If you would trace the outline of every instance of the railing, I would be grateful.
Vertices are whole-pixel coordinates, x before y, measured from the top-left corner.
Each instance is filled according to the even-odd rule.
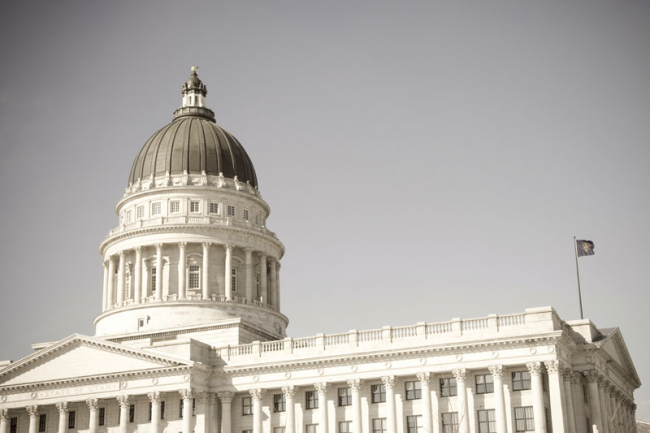
[[[131,306],[146,304],[173,302],[185,302],[189,301],[234,303],[255,306],[275,311],[278,311],[269,304],[253,300],[250,302],[245,298],[235,297],[229,301],[224,295],[211,294],[209,299],[203,299],[202,294],[200,293],[187,293],[184,299],[179,299],[177,294],[172,294],[161,297],[161,299],[157,299],[155,295],[143,298],[137,303],[132,299],[128,299],[120,303],[115,303],[106,310],[104,312]]]
[[[315,336],[264,342],[259,342],[238,346],[231,346],[217,350],[221,357],[236,357],[246,355],[263,356],[268,353],[273,352],[284,354],[309,350],[327,351],[336,346],[351,347],[370,345],[378,341],[389,344],[398,344],[394,340],[406,340],[403,344],[427,344],[429,339],[438,338],[446,340],[450,338],[475,335],[481,332],[487,332],[492,336],[502,331],[512,335],[511,329],[523,326],[527,323],[526,314],[532,314],[545,315],[542,320],[548,320],[548,314],[554,310],[548,310],[536,310],[526,313],[501,316],[495,315],[481,318],[465,319],[455,319],[450,321],[434,323],[420,323],[415,325],[398,327],[386,327],[378,329],[326,335],[320,334]],[[537,318],[531,322],[544,323],[540,326],[548,327],[550,322],[551,329],[555,329],[552,320],[544,322]],[[526,333],[528,328],[523,328]]]

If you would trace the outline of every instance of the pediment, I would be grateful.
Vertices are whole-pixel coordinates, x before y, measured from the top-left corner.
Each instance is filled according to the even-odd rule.
[[[131,348],[118,344],[80,335],[73,335],[33,354],[15,363],[0,371],[0,386],[11,386],[43,382],[50,382],[85,377],[102,377],[131,372],[137,372],[175,367],[186,365],[192,365],[192,361],[187,361],[159,354]]]
[[[607,353],[611,358],[615,362],[640,386],[640,379],[631,358],[621,332],[618,328],[614,328],[606,337],[597,343],[599,347]]]

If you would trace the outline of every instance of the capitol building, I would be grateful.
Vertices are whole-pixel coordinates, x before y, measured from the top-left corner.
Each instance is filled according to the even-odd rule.
[[[20,360],[0,363],[0,433],[192,433],[519,433],[626,433],[636,431],[634,392],[641,384],[619,328],[599,328],[589,320],[564,321],[552,307],[531,308],[513,314],[479,317],[296,338],[287,335],[288,318],[282,312],[281,261],[286,248],[266,224],[271,209],[262,196],[252,160],[239,141],[216,122],[214,112],[206,106],[207,89],[194,69],[182,88],[182,102],[169,123],[153,134],[134,159],[124,195],[116,205],[117,223],[99,246],[104,268],[101,310],[95,319],[95,336],[72,335],[60,341],[34,344],[34,353]]]

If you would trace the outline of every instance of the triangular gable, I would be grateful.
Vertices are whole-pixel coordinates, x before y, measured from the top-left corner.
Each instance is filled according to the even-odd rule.
[[[128,347],[119,344],[80,335],[73,335],[33,354],[15,363],[0,371],[0,386],[11,386],[30,383],[55,381],[82,377],[103,376],[127,372],[149,370],[194,364],[190,361],[183,360],[169,356]]]
[[[621,333],[620,329],[616,328],[610,330],[604,338],[596,343],[599,347],[605,351],[633,380],[637,382],[637,387],[641,385],[639,377]]]

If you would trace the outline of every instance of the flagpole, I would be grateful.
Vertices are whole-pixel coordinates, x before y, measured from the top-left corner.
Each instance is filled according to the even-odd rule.
[[[583,312],[582,300],[581,293],[580,282],[579,271],[578,260],[577,243],[575,235],[574,237],[574,248],[576,267],[577,276],[578,290],[579,297],[580,311],[580,315],[581,319],[584,319]]]

